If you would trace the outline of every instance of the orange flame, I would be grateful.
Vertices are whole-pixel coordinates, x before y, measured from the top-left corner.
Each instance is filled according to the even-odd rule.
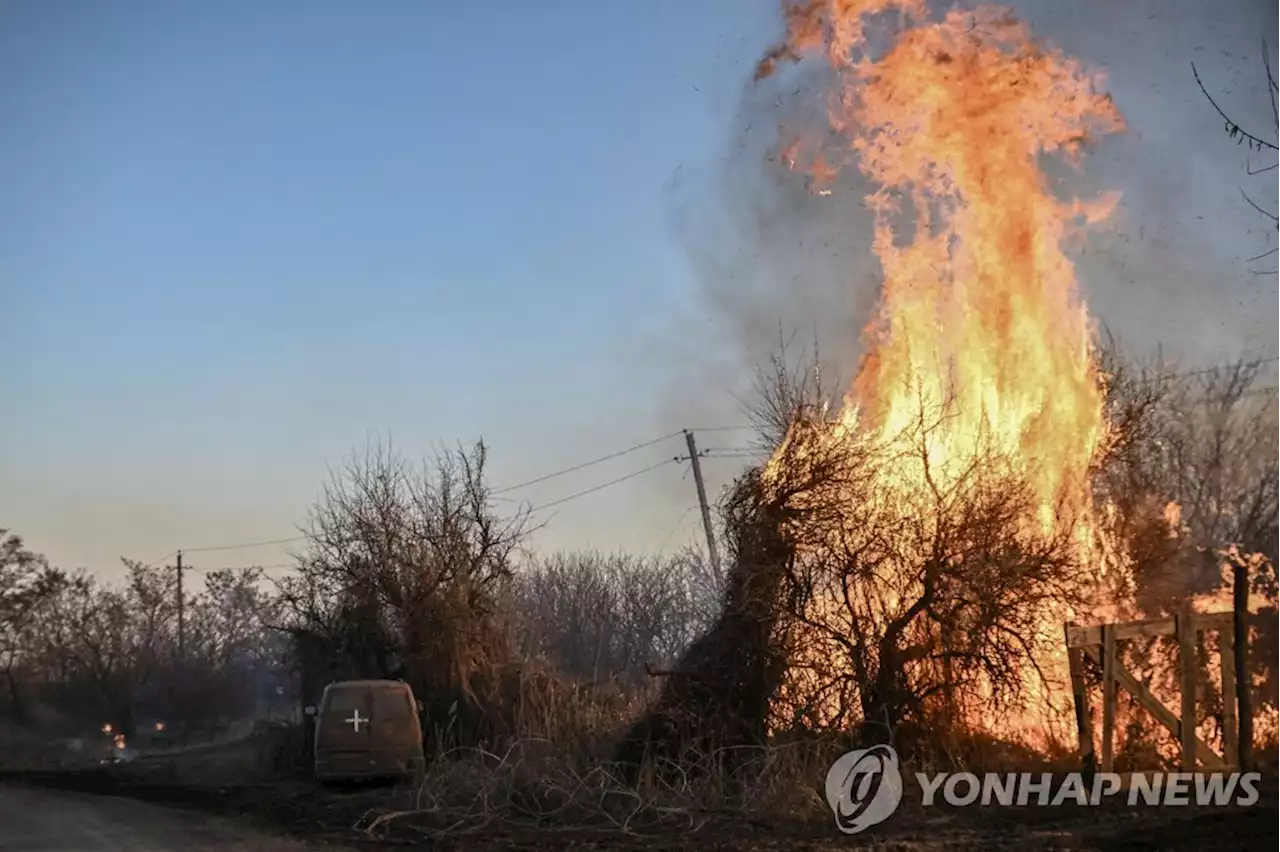
[[[1059,201],[1051,192],[1039,158],[1046,153],[1076,154],[1090,134],[1120,130],[1123,121],[1109,97],[1098,92],[1100,76],[1087,74],[1076,62],[1032,43],[1025,27],[999,10],[953,11],[937,24],[923,20],[923,4],[912,0],[846,0],[789,7],[792,31],[796,53],[816,46],[814,16],[825,22],[826,54],[843,76],[843,89],[831,107],[831,125],[845,135],[862,171],[881,187],[867,199],[876,213],[875,251],[885,272],[880,311],[866,331],[867,354],[847,402],[846,418],[891,438],[918,420],[922,409],[952,412],[945,428],[931,431],[930,460],[944,472],[969,458],[982,436],[994,442],[1000,455],[1022,464],[1047,514],[1064,497],[1080,510],[1087,496],[1087,470],[1105,432],[1100,381],[1091,353],[1091,326],[1062,243],[1072,222],[1105,218],[1117,197],[1090,204]],[[879,59],[867,55],[862,17],[897,6],[920,25],[902,31]],[[893,225],[907,200],[915,219],[907,235]],[[902,470],[902,476],[922,476],[923,471]]]
[[[1062,201],[1053,194],[1041,157],[1050,153],[1073,161],[1091,136],[1123,130],[1123,120],[1109,96],[1100,92],[1102,76],[1032,39],[1027,28],[1002,9],[953,10],[939,20],[930,19],[924,0],[812,0],[784,5],[788,40],[763,59],[756,77],[769,76],[779,60],[818,55],[834,69],[841,84],[828,109],[829,123],[861,170],[879,188],[866,199],[875,216],[874,245],[884,276],[879,311],[864,333],[866,355],[846,400],[837,431],[892,442],[931,412],[938,412],[937,427],[927,430],[925,452],[903,453],[885,488],[906,494],[953,484],[985,444],[1029,485],[1038,506],[1028,524],[1048,530],[1065,522],[1087,547],[1090,466],[1107,435],[1102,380],[1094,360],[1092,325],[1063,244],[1073,227],[1105,219],[1119,198],[1113,194],[1094,202]],[[814,190],[836,177],[824,152],[802,155],[804,144],[792,143],[786,160],[806,169]],[[890,12],[899,13],[895,28],[884,40],[868,31]]]

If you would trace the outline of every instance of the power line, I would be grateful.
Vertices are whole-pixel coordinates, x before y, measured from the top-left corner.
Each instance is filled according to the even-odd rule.
[[[553,501],[536,506],[530,507],[527,511],[531,513],[562,504],[571,500],[597,492],[629,480],[664,466],[675,462],[676,458],[670,458],[615,479]]]
[[[627,455],[685,434],[683,430],[660,436],[596,458],[512,485],[490,491],[490,495],[504,494],[544,482]],[[669,458],[656,464],[575,493],[529,508],[530,513],[550,508],[617,485],[681,459]],[[283,539],[236,542],[238,544],[208,545],[203,548],[182,548],[182,553],[222,553],[229,550],[247,550],[306,541],[307,536],[290,536]],[[754,426],[710,426],[698,431],[718,432],[752,430]],[[148,568],[178,553],[177,549],[148,564]],[[716,448],[699,454],[712,459],[710,453],[728,449],[736,450],[741,448]],[[221,571],[217,568],[203,568],[199,571]],[[727,458],[721,454],[713,458]]]
[[[195,548],[182,548],[183,553],[214,552],[231,550],[246,549],[291,543],[305,540],[306,536],[301,536],[254,542],[201,547]]]
[[[659,552],[665,551],[672,538],[691,512],[699,507],[696,505],[689,505],[684,509],[670,529],[663,538],[661,546],[659,548]]]
[[[491,491],[493,495],[503,494],[545,481],[617,458],[676,437],[683,434],[680,430],[648,441],[643,442],[619,451],[541,476],[513,485]]]
[[[240,571],[252,569],[258,569],[264,571],[292,569],[297,568],[296,564],[290,563],[279,563],[281,564],[264,565],[252,564],[228,566],[186,566],[184,570],[193,571],[203,573],[210,573],[218,571]]]
[[[592,487],[540,505],[529,507],[525,512],[529,514],[553,507],[625,482],[662,467],[680,461],[680,458],[673,457]],[[256,567],[266,570],[296,567],[282,564],[270,566],[230,566],[210,568],[188,566],[188,570],[196,570],[206,572],[218,570],[235,570]],[[231,545],[199,549],[201,553],[206,552],[256,546],[252,545]],[[184,549],[183,553],[196,552],[196,549]],[[259,542],[258,544],[267,544],[279,542]],[[284,539],[280,542],[298,539]]]
[[[491,491],[490,495],[498,495],[539,483],[644,449],[683,434],[682,432],[673,432],[582,463],[504,488]],[[293,543],[306,540],[306,536],[301,535],[278,539],[190,548],[182,548],[183,553],[205,553],[247,549]],[[666,459],[658,464],[554,501],[530,508],[531,512],[557,505],[620,483],[673,461],[673,459]],[[177,553],[176,549],[155,562],[162,561]]]
[[[166,561],[170,558],[176,555],[180,551],[176,550],[171,551],[163,556],[146,563],[142,563],[144,568],[149,568],[154,567],[159,564]]]

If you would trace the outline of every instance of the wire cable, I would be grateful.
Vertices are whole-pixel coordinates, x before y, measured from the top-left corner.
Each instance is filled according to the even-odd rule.
[[[264,565],[252,564],[238,565],[230,566],[226,565],[218,566],[184,566],[184,570],[188,570],[201,573],[209,573],[221,571],[241,571],[255,569],[266,571],[293,569],[297,567],[294,563],[281,563],[279,564]]]
[[[542,482],[617,458],[676,437],[682,435],[683,431],[677,431],[627,448],[619,451],[516,484],[491,491],[492,495],[503,494]]]
[[[147,563],[144,563],[142,567],[147,568],[154,567],[163,562],[176,555],[179,551],[175,549],[167,554],[152,561]]]
[[[657,463],[601,484],[550,502],[531,507],[526,512],[531,513],[539,511],[585,496],[616,485],[675,462],[674,457]]]
[[[299,542],[305,540],[306,536],[299,536],[286,538],[244,543],[180,549],[182,553],[215,552],[231,550],[246,549]]]
[[[688,505],[678,517],[670,529],[663,538],[662,543],[659,548],[659,553],[664,552],[676,533],[682,526],[684,522],[691,512],[699,507],[696,505]]]

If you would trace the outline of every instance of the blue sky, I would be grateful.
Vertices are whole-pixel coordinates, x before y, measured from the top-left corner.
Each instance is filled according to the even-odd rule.
[[[8,422],[2,469],[34,499],[16,508],[31,543],[80,561],[108,554],[64,539],[128,538],[97,527],[123,522],[140,541],[126,553],[142,558],[171,539],[142,529],[177,523],[195,542],[285,533],[323,481],[324,467],[377,431],[415,454],[429,443],[484,437],[494,445],[495,472],[518,477],[654,434],[644,401],[651,377],[618,369],[647,347],[643,328],[686,290],[688,273],[668,232],[660,189],[683,160],[715,149],[744,74],[772,30],[773,3],[685,3],[655,3],[448,4],[389,2],[369,5],[224,3],[15,4],[0,12],[0,111],[0,269],[6,326],[0,346],[6,394],[22,414]],[[47,513],[78,504],[79,534]],[[128,513],[90,506],[116,500],[132,507]]]
[[[778,32],[774,0],[447,4],[387,1],[374,4],[208,2],[8,3],[0,16],[0,354],[5,410],[0,461],[0,519],[63,565],[110,569],[119,555],[148,559],[175,548],[289,536],[325,480],[325,467],[379,433],[415,456],[435,443],[484,438],[491,444],[495,485],[517,481],[684,426],[741,423],[722,365],[737,363],[733,328],[707,333],[706,347],[726,350],[713,369],[682,361],[692,346],[680,323],[705,319],[697,274],[675,237],[665,189],[680,168],[715,162],[724,149],[753,62]],[[687,540],[697,531],[691,486],[673,466],[655,487],[629,484],[565,506],[540,537],[543,544],[648,547]],[[524,494],[535,502],[552,500],[680,451],[673,442]],[[1127,105],[1150,122],[1168,119],[1164,101],[1135,94]],[[235,562],[283,560],[278,550],[228,555]],[[1207,187],[1240,165],[1227,158],[1202,177]],[[668,399],[681,384],[700,403],[682,411]],[[1107,51],[1059,20],[1064,37]],[[711,474],[715,489],[733,472],[723,460]],[[717,445],[742,443],[733,433],[717,433]]]

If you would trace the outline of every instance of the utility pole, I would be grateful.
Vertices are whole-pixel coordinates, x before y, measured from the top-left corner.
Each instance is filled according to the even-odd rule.
[[[170,711],[174,717],[170,721],[174,735],[178,735],[180,743],[185,740],[183,726],[174,723],[180,722],[179,697],[183,688],[183,676],[185,657],[185,615],[182,553],[180,549],[176,554],[177,634],[177,657],[174,665]]]
[[[178,658],[180,664],[185,658],[185,641],[183,573],[182,553],[179,549],[176,556],[176,563],[177,581],[176,585],[177,595],[177,636]]]
[[[698,453],[693,432],[684,430],[694,477],[706,536],[710,562],[717,585],[722,587],[723,581],[717,547]]]

